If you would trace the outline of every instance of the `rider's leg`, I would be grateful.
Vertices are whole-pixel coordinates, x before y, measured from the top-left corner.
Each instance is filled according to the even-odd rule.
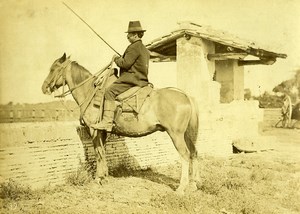
[[[105,95],[104,107],[103,118],[99,123],[91,125],[92,128],[101,130],[105,130],[109,132],[111,132],[113,124],[114,117],[114,113],[116,108],[115,99],[118,95],[132,87],[133,86],[122,84],[112,84],[111,86],[106,89],[105,93],[104,97]]]

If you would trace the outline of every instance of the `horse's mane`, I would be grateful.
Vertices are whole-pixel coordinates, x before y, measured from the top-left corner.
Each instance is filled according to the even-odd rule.
[[[76,75],[72,75],[74,83],[77,84],[81,83],[83,81],[88,78],[92,75],[88,70],[79,64],[75,61],[73,61],[72,64],[72,73]]]

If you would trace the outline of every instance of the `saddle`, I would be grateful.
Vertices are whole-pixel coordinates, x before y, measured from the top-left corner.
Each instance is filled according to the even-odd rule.
[[[144,87],[142,87],[136,86],[129,89],[116,97],[116,101],[120,103],[120,105],[122,112],[134,112],[139,113],[139,112],[147,97],[151,96],[150,95],[153,90],[153,85],[148,85]]]
[[[125,112],[132,112],[139,113],[140,110],[146,99],[150,95],[153,90],[153,86],[154,85],[150,84],[144,87],[135,86],[122,93],[116,97],[117,104],[119,109],[118,111]],[[98,90],[95,95],[93,102],[94,106],[97,106],[99,109],[101,105],[102,105],[104,96],[104,90]]]

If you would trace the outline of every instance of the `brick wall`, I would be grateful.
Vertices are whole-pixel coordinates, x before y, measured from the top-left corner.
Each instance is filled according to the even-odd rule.
[[[17,181],[31,185],[33,187],[41,187],[50,184],[57,184],[63,182],[67,174],[74,171],[85,159],[83,146],[76,132],[76,123],[72,122],[56,123],[47,122],[43,123],[22,123],[0,124],[0,175],[2,179],[6,179],[11,178]]]
[[[77,170],[81,163],[87,162],[94,166],[94,152],[91,140],[83,127],[79,127],[77,121],[53,122],[12,123],[4,123],[0,124],[0,177],[3,179],[11,178],[18,181],[29,184],[34,187],[40,187],[45,185],[63,183],[68,174]],[[206,154],[213,155],[227,155],[232,153],[232,140],[237,138],[246,136],[255,137],[258,135],[258,122],[261,117],[260,113],[261,109],[256,109],[256,102],[235,102],[228,104],[221,104],[208,114],[200,114],[200,120],[199,135],[197,146],[200,155]],[[108,162],[109,170],[122,164],[135,169],[141,169],[149,167],[167,164],[171,164],[179,160],[179,156],[168,135],[164,132],[158,132],[141,138],[128,138],[124,137],[110,136],[106,145],[106,155]],[[264,119],[268,118],[269,111],[265,110],[266,113]]]
[[[41,187],[46,185],[63,183],[68,174],[77,170],[81,163],[87,162],[94,166],[94,153],[92,143],[84,128],[78,126],[78,122],[37,122],[35,123],[4,123],[0,124],[0,180],[5,180],[10,178],[22,183],[26,183],[35,188]],[[110,170],[122,164],[135,169],[147,168],[148,167],[173,163],[178,159],[178,155],[171,141],[166,134],[158,132],[148,136],[140,138],[111,137],[106,144],[106,155]]]
[[[172,163],[177,160],[179,160],[178,152],[176,150],[171,140],[166,132],[157,132],[150,135],[143,137],[137,138],[133,138],[123,137],[112,135],[109,136],[105,145],[106,154],[109,170],[111,170],[118,166],[123,165],[133,169],[143,169],[154,166],[165,165]],[[93,164],[94,160],[94,150],[92,142],[84,126],[79,128],[80,133],[80,137],[82,142],[85,146],[87,157],[89,164]]]

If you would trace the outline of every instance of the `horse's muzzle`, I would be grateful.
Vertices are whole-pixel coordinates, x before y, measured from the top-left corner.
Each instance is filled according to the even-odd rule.
[[[50,95],[52,93],[48,84],[45,80],[42,86],[42,92],[45,94]]]

